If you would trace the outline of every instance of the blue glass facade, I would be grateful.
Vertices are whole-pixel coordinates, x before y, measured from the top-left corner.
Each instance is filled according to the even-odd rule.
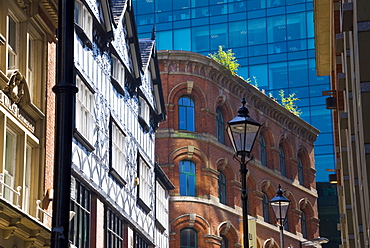
[[[232,49],[241,66],[237,74],[245,78],[255,77],[259,88],[265,90],[266,94],[270,93],[277,99],[282,88],[286,94],[295,93],[300,100],[297,104],[303,113],[300,117],[322,131],[315,144],[315,155],[317,174],[317,181],[328,181],[328,173],[324,170],[334,168],[334,147],[331,111],[326,109],[324,98],[321,91],[330,90],[329,77],[322,77],[316,76],[313,12],[313,0],[186,0],[133,0],[139,34],[139,38],[146,38],[151,37],[152,27],[156,25],[157,50],[187,50],[206,55],[217,51],[220,45],[227,49]]]

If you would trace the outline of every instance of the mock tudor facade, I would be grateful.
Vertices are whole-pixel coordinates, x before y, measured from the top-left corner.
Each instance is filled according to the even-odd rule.
[[[131,1],[75,1],[75,71],[76,85],[79,90],[76,97],[76,119],[72,153],[71,209],[75,214],[71,221],[70,236],[71,246],[80,248],[99,247],[168,247],[169,234],[168,221],[168,190],[173,186],[155,161],[154,149],[155,141],[155,133],[159,122],[165,120],[166,115],[156,57],[155,43],[154,39],[138,40],[133,15]]]
[[[225,135],[225,124],[237,115],[241,99],[245,97],[251,117],[263,125],[253,151],[254,159],[247,164],[249,171],[247,175],[250,247],[279,247],[279,232],[274,214],[269,205],[269,200],[275,196],[278,184],[282,186],[285,196],[292,201],[288,213],[288,219],[284,234],[286,247],[300,247],[302,243],[318,237],[319,221],[317,214],[317,195],[315,179],[314,154],[313,144],[318,134],[318,130],[290,112],[252,85],[248,84],[242,79],[233,75],[222,66],[210,58],[191,52],[166,50],[158,52],[164,96],[168,116],[166,122],[160,124],[156,137],[156,147],[157,161],[177,188],[170,191],[170,247],[242,247],[242,218],[240,194],[241,185],[240,181],[239,162],[233,159],[233,152],[230,141]]]

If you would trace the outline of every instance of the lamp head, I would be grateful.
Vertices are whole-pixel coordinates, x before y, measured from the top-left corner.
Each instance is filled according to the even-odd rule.
[[[232,144],[235,151],[236,156],[246,157],[245,156],[249,157],[259,131],[262,125],[254,120],[249,116],[249,110],[245,106],[246,103],[245,98],[241,101],[242,105],[238,111],[238,115],[233,119],[227,123],[227,132]]]
[[[270,203],[273,210],[278,221],[279,219],[280,223],[283,223],[285,221],[287,214],[288,209],[290,204],[290,200],[283,195],[283,191],[281,190],[281,186],[279,183],[278,188],[278,189],[275,197],[270,200]]]

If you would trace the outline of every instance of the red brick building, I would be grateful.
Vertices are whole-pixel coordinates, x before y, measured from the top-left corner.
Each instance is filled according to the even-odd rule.
[[[233,159],[233,151],[229,140],[224,131],[225,124],[236,116],[242,97],[246,99],[251,117],[263,125],[252,152],[255,159],[248,163],[247,181],[249,200],[248,204],[250,233],[255,229],[257,238],[252,237],[250,247],[280,247],[279,230],[275,223],[276,219],[268,201],[276,195],[277,187],[281,183],[285,196],[291,200],[285,232],[285,247],[300,247],[304,242],[318,237],[319,223],[317,211],[317,193],[315,187],[315,173],[313,144],[318,134],[318,130],[290,112],[252,85],[226,71],[221,65],[209,58],[195,53],[180,51],[159,51],[158,56],[167,114],[167,121],[160,124],[156,137],[156,148],[157,160],[176,188],[170,192],[170,247],[242,247],[242,214],[241,210],[239,162]]]

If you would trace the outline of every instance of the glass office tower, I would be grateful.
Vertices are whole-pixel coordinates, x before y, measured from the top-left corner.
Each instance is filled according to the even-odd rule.
[[[156,31],[157,49],[180,50],[191,51],[207,55],[216,51],[220,45],[227,49],[232,49],[241,65],[238,74],[244,78],[255,77],[259,88],[279,99],[279,90],[283,89],[286,95],[293,93],[301,100],[296,103],[303,113],[300,117],[322,131],[315,144],[315,155],[317,174],[317,181],[328,181],[328,172],[324,169],[334,169],[334,155],[333,134],[331,111],[326,109],[325,96],[322,96],[322,91],[330,90],[329,77],[322,77],[316,76],[313,12],[313,0],[133,0],[136,17],[136,21],[140,38],[146,38],[151,37],[152,29],[155,23]]]

